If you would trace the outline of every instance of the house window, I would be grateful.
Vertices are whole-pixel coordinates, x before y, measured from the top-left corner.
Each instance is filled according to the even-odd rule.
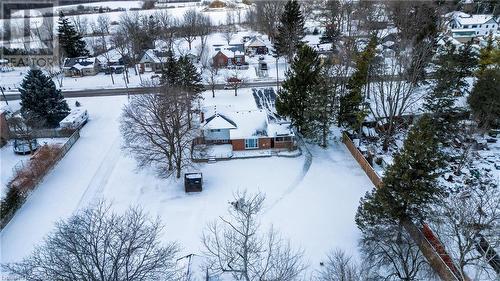
[[[211,129],[211,132],[220,132],[220,129]]]
[[[258,148],[258,139],[256,138],[252,138],[254,139],[245,139],[245,149],[254,149]]]
[[[463,29],[464,28],[465,29],[470,27],[468,25],[464,25]]]
[[[486,28],[488,28],[488,25],[486,25]]]
[[[276,137],[275,140],[277,142],[287,142],[291,141],[291,137]]]

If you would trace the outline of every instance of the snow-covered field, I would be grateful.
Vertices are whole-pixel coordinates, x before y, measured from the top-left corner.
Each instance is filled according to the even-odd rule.
[[[204,181],[203,192],[196,194],[184,194],[182,181],[159,179],[149,170],[136,171],[135,161],[120,149],[121,139],[118,126],[122,105],[127,102],[126,96],[114,97],[82,98],[77,99],[89,110],[90,120],[81,132],[81,137],[65,157],[45,179],[1,233],[1,262],[18,261],[30,253],[53,228],[56,221],[69,217],[74,211],[102,198],[111,201],[117,210],[123,210],[132,205],[140,205],[153,215],[158,215],[166,225],[165,241],[178,241],[183,248],[182,254],[200,253],[202,249],[200,239],[202,231],[207,222],[225,214],[233,193],[237,190],[262,191],[267,197],[263,221],[265,228],[273,224],[285,237],[289,237],[294,245],[305,250],[305,257],[311,265],[310,270],[314,270],[329,251],[339,246],[355,256],[359,234],[354,222],[354,216],[360,197],[373,186],[342,143],[334,141],[327,151],[313,145],[308,145],[312,155],[312,160],[305,156],[294,158],[277,157],[226,161],[212,164],[202,164],[197,168],[203,173]],[[210,104],[218,100],[222,103],[243,104],[251,100],[250,91],[241,91],[237,98],[229,91],[218,91],[216,99],[211,98],[211,93],[206,93],[205,103]],[[72,104],[74,100],[67,101]]]

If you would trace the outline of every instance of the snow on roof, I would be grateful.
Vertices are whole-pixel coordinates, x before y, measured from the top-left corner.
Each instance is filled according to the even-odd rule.
[[[145,51],[143,56],[140,61],[140,63],[142,63],[147,61],[147,57],[152,60],[152,61],[156,63],[160,63],[161,61],[159,57],[157,55],[154,49],[149,49]]]
[[[267,129],[268,121],[266,112],[259,110],[254,110],[250,111],[237,111],[228,113],[229,117],[236,123],[237,127],[236,129],[230,131],[230,139],[243,139],[251,137],[267,136]]]
[[[290,122],[270,122],[268,125],[268,135],[273,137],[280,136],[289,136],[294,135],[291,124]]]
[[[253,38],[249,40],[249,41],[245,43],[245,47],[266,47],[266,44],[260,39],[256,37]]]
[[[64,68],[68,69],[69,68],[75,68],[79,70],[86,68],[93,68],[95,65],[99,60],[95,57],[77,57],[75,58],[66,58],[64,64]]]
[[[83,117],[87,114],[87,110],[83,108],[75,108],[71,110],[71,111],[64,119],[59,122],[62,123],[71,123],[76,120],[81,118],[85,119],[85,117]]]
[[[493,15],[470,15],[464,14],[466,15],[459,14],[461,15],[455,15],[454,19],[458,21],[461,25],[466,25],[483,24],[493,19]]]
[[[244,53],[240,51],[233,51],[229,49],[231,47],[227,46],[223,46],[225,47],[216,47],[220,50],[217,50],[214,56],[219,52],[220,52],[226,56],[226,57],[231,58],[235,57],[236,56],[244,56]]]
[[[214,113],[216,114],[206,119],[205,123],[203,127],[206,129],[212,129],[210,130],[217,129],[236,129],[237,127],[235,123],[232,120],[225,116],[221,114],[217,113]]]

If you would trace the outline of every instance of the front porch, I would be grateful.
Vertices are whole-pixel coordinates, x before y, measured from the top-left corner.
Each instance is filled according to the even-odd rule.
[[[303,154],[298,146],[294,145],[288,148],[277,148],[277,147],[262,149],[235,150],[232,143],[217,143],[211,142],[205,143],[199,138],[193,142],[193,147],[192,160],[196,162],[207,162],[219,160],[241,159],[248,158],[256,158],[277,156],[286,157],[297,157]]]

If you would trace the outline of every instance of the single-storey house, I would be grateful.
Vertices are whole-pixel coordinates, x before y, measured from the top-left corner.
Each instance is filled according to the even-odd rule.
[[[202,120],[202,129],[203,139],[205,144],[231,144],[234,151],[261,149],[278,149],[289,150],[295,148],[295,144],[294,133],[290,122],[271,121],[267,114],[264,110],[250,110],[217,112],[216,110],[204,109],[204,115],[209,116],[206,120]]]
[[[452,37],[462,43],[470,41],[477,37],[486,36],[491,32],[495,33],[499,27],[499,24],[493,15],[472,15],[461,12],[452,12],[444,16],[449,19],[447,25],[448,31]]]
[[[100,70],[100,61],[95,57],[77,57],[75,58],[66,58],[64,62],[63,68],[64,76],[69,77],[76,77],[96,75]]]
[[[258,55],[262,54],[266,54],[268,53],[268,49],[266,45],[262,40],[257,37],[255,37],[247,41],[244,45],[245,49],[245,53],[255,55],[253,54],[258,54]]]
[[[139,62],[139,71],[143,73],[144,72],[153,72],[160,73],[164,67],[166,63],[167,59],[167,55],[166,52],[161,52],[157,50],[153,49],[149,49],[145,51],[144,51]]]
[[[241,65],[245,64],[245,55],[243,52],[239,51],[232,51],[225,48],[218,48],[218,49],[215,54],[212,58],[213,62],[214,65],[220,68],[225,67],[232,65]]]

